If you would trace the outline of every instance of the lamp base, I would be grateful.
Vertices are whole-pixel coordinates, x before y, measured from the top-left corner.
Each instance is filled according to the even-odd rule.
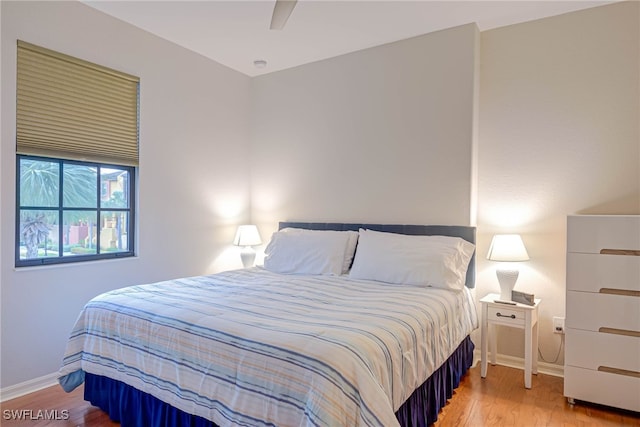
[[[249,246],[245,246],[242,250],[240,254],[243,266],[245,268],[253,267],[255,262],[256,254],[255,250],[251,247]]]
[[[511,301],[512,299],[511,292],[513,289],[519,275],[519,271],[514,269],[497,269],[496,273],[500,287],[500,300],[505,301]]]

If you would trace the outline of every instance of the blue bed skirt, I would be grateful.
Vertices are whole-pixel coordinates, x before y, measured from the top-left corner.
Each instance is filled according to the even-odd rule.
[[[217,425],[201,417],[185,413],[148,394],[142,392],[119,381],[102,376],[86,373],[84,395],[85,400],[105,411],[113,421],[120,422],[122,426],[145,427],[175,426],[180,427],[214,427]],[[395,414],[403,427],[423,427],[435,422],[440,410],[453,395],[453,390],[459,386],[461,378],[472,365],[474,345],[468,336],[454,352],[450,358],[420,387],[412,395]]]

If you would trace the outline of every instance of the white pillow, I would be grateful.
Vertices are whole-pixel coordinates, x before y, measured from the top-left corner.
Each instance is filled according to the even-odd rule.
[[[419,236],[380,232],[360,229],[360,234],[354,262],[349,275],[350,278],[372,280],[391,283],[438,287],[448,289],[463,289],[465,282],[468,265],[476,246],[462,238],[445,236]]]
[[[342,273],[344,274],[348,273],[353,261],[358,240],[359,233],[355,231],[318,230],[313,230],[288,227],[281,230],[281,232],[294,233],[303,233],[318,234],[335,235],[336,238],[342,240],[346,235],[347,241],[343,260]]]
[[[274,233],[270,242],[266,248],[264,264],[265,269],[273,272],[289,274],[334,275],[342,275],[349,236],[347,233],[312,232],[301,232],[288,230]]]

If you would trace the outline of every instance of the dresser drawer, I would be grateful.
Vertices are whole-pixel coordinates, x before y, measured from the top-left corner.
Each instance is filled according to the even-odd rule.
[[[633,297],[574,291],[567,291],[566,308],[566,328],[594,331],[598,331],[602,328],[610,328],[640,332],[640,297]]]
[[[587,215],[583,216],[569,216],[567,222],[567,252],[598,253],[603,249],[617,249],[640,250],[640,216],[636,215],[622,215],[602,216],[594,215],[592,216]]]
[[[488,306],[488,319],[490,322],[503,324],[506,325],[520,327],[524,328],[525,322],[525,315],[522,310],[517,310],[509,309],[507,305],[504,307],[498,307]]]
[[[598,403],[614,407],[635,411],[640,411],[640,378],[619,375],[568,366],[564,369],[564,395],[569,398]]]
[[[565,336],[566,342],[565,365],[586,368],[593,370],[600,368],[612,368],[635,372],[640,376],[640,336],[633,336],[578,330],[567,327]]]
[[[640,292],[640,256],[607,255],[575,253],[567,253],[567,290],[578,290],[592,292],[612,292],[616,290]]]

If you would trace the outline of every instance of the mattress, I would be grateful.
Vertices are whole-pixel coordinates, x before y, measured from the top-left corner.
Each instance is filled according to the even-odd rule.
[[[475,307],[467,288],[457,291],[349,279],[343,276],[303,276],[275,274],[259,268],[253,268],[124,288],[96,297],[83,309],[71,334],[60,372],[60,382],[67,391],[81,384],[84,371],[118,380],[184,411],[223,425],[398,426],[395,413],[405,400],[439,367],[478,324]]]

